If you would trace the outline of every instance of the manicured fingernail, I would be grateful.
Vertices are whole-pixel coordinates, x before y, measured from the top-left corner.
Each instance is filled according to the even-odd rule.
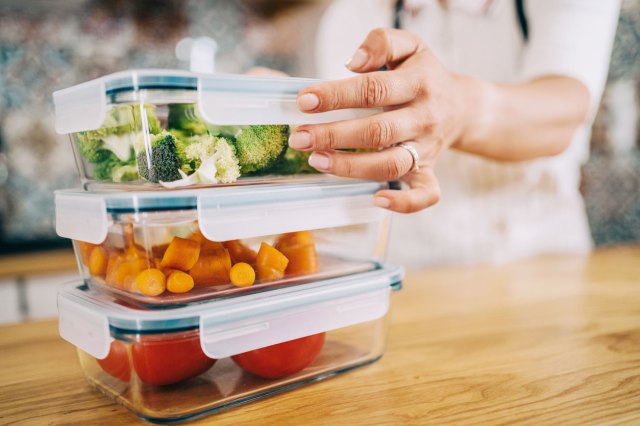
[[[366,51],[360,48],[359,47],[354,54],[345,64],[346,67],[352,70],[358,69],[364,66],[368,59],[368,55]]]
[[[316,169],[322,171],[329,171],[330,165],[330,159],[327,155],[320,153],[314,152],[309,158],[308,162],[310,166],[314,167]]]
[[[304,111],[308,111],[313,110],[319,105],[320,101],[318,97],[314,94],[308,93],[297,98],[297,103],[299,108]]]
[[[307,131],[297,131],[290,135],[288,143],[289,143],[289,146],[295,149],[307,149],[312,147],[312,138],[311,134]]]
[[[375,197],[374,198],[374,205],[378,207],[384,208],[388,208],[391,204],[391,202],[388,198],[379,196]]]

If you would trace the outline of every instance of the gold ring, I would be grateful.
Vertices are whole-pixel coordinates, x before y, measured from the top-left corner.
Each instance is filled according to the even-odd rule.
[[[413,162],[410,171],[407,173],[410,173],[419,170],[419,161],[420,161],[418,152],[415,148],[407,143],[400,143],[395,145],[395,146],[400,147],[406,150],[410,153]]]

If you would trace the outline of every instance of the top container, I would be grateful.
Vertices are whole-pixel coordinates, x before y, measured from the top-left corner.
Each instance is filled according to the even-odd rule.
[[[309,79],[260,77],[236,75],[213,75],[171,70],[132,70],[109,75],[53,93],[56,116],[56,131],[70,135],[76,161],[84,188],[90,190],[115,189],[156,189],[219,185],[309,181],[315,178],[300,176],[316,172],[307,165],[308,154],[287,149],[287,141],[292,126],[344,120],[374,114],[376,109],[350,109],[305,115],[298,110],[295,100],[299,90],[319,81]]]

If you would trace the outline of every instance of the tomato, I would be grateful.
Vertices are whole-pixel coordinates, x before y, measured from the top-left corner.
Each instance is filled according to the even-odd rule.
[[[320,352],[324,344],[325,338],[325,333],[321,333],[289,341],[232,356],[232,360],[240,367],[249,372],[260,377],[272,379],[284,377],[299,372],[311,364]]]
[[[170,335],[146,335],[137,343],[132,345],[132,355],[133,365],[138,376],[142,382],[157,386],[173,384],[199,375],[210,369],[214,365],[215,360],[207,357],[202,350],[197,332],[185,332],[176,336]]]
[[[97,359],[97,362],[104,371],[113,377],[126,382],[130,381],[130,368],[126,345],[122,342],[116,340],[111,343],[109,353],[105,359]]]

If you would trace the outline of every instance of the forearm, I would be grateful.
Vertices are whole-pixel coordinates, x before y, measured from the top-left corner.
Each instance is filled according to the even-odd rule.
[[[559,154],[568,146],[576,129],[587,117],[589,106],[589,95],[585,86],[577,80],[568,77],[552,76],[521,84],[498,84],[461,76],[460,80],[464,93],[463,119],[465,123],[460,137],[451,145],[455,149],[502,161],[520,161]]]

